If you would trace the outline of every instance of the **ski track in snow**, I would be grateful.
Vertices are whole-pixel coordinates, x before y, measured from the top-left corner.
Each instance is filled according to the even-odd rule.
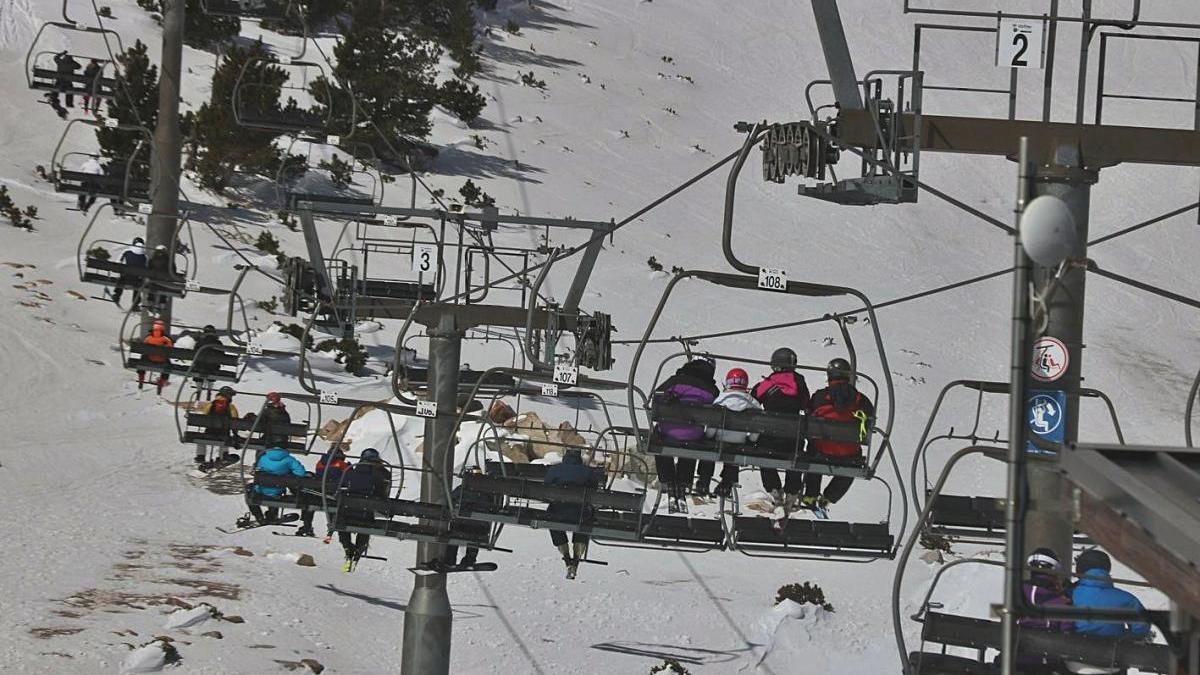
[[[118,673],[123,665],[157,667],[153,636],[174,638],[183,661],[168,673],[275,673],[311,657],[339,674],[394,671],[399,658],[402,611],[412,587],[413,544],[381,540],[371,548],[389,562],[365,560],[355,574],[340,574],[338,545],[274,536],[268,528],[228,536],[216,532],[243,512],[235,466],[213,479],[197,478],[175,433],[172,405],[149,392],[139,399],[113,348],[122,313],[103,301],[69,299],[66,292],[95,293],[76,279],[72,256],[87,218],[65,209],[75,200],[31,181],[32,167],[48,159],[64,127],[25,87],[21,61],[41,18],[58,16],[58,0],[0,1],[0,79],[9,95],[0,101],[0,176],[20,206],[37,205],[41,216],[32,235],[0,224],[0,261],[37,267],[0,266],[0,392],[3,565],[9,575],[1,621],[0,672]],[[509,211],[619,221],[742,143],[730,125],[741,119],[793,120],[804,80],[826,76],[807,8],[785,0],[657,2],[582,0],[564,3],[503,1],[485,48],[482,88],[496,94],[476,132],[490,141],[472,160],[472,179]],[[895,672],[896,664],[888,601],[894,563],[859,565],[749,558],[730,552],[688,555],[595,546],[606,567],[588,565],[569,583],[545,532],[508,528],[500,544],[516,552],[483,555],[501,566],[497,572],[451,575],[455,673],[643,673],[670,655],[696,673],[845,672]],[[748,166],[739,185],[734,246],[740,258],[756,262],[784,259],[793,278],[860,286],[876,302],[1000,267],[1012,258],[1008,238],[931,199],[908,207],[842,208],[796,198],[794,186],[766,186]],[[1138,424],[1125,429],[1131,441],[1179,443],[1183,397],[1194,366],[1196,315],[1096,280],[1090,284],[1085,364],[1089,385],[1106,390]],[[1002,379],[1007,372],[1008,283],[1000,280],[879,313],[897,384],[896,446],[904,473],[938,388],[956,378]],[[668,267],[727,269],[719,249],[723,170],[606,241],[585,306],[612,313],[621,340],[640,335],[669,275],[648,272],[651,254]],[[847,309],[839,303],[756,296],[685,283],[663,315],[659,334],[686,334],[768,323]],[[1196,296],[1200,279],[1184,274],[1200,234],[1182,218],[1097,250],[1101,263]],[[1141,220],[1181,199],[1179,172],[1117,167],[1096,187],[1093,230],[1098,235]],[[1007,162],[928,156],[922,179],[1003,218],[1014,174]],[[880,41],[877,25],[909,25],[892,4],[881,14],[879,0],[843,0],[843,14],[859,72],[908,63],[909,47]],[[781,620],[760,666],[754,629],[782,584],[818,582],[837,609],[817,622]],[[824,363],[842,347],[824,345],[829,326],[705,342],[714,351],[764,357],[779,343],[792,344],[805,362]],[[398,447],[381,412],[355,422],[350,439],[416,466],[423,425],[400,424]],[[940,596],[947,609],[983,616],[1000,594],[998,576],[985,569],[945,579]],[[994,73],[976,40],[942,36],[922,58],[948,82],[973,72]],[[231,286],[236,259],[204,227],[195,228],[203,283]],[[390,396],[383,379],[354,381],[324,354],[311,359],[322,386],[376,401]],[[296,389],[294,359],[254,361],[242,390]],[[835,514],[859,522],[878,520],[885,504],[881,487],[858,482]],[[133,0],[111,1],[123,41],[157,44],[154,24]],[[256,328],[295,320],[253,308],[251,301],[280,294],[277,285],[251,274],[240,291]],[[184,96],[192,107],[204,101],[212,54],[188,49]],[[251,235],[270,230],[293,255],[304,242],[269,215],[238,213],[231,222]],[[199,295],[177,305],[180,318],[198,325],[226,316],[223,298]],[[915,560],[907,571],[901,614],[915,610],[935,567]],[[982,464],[962,472],[961,493],[995,494],[1002,472]],[[463,358],[478,367],[512,359],[506,345],[467,343]],[[128,219],[101,218],[91,236],[125,242],[142,229]],[[927,111],[994,112],[989,103],[927,95]],[[213,605],[224,617],[167,629],[173,613],[194,611],[176,603]],[[1143,55],[1164,67],[1149,72],[1195,77],[1177,50]],[[935,428],[966,428],[974,400],[951,401]],[[387,358],[398,327],[393,322],[363,339],[375,358]],[[648,348],[637,382],[647,388],[657,363],[678,346]],[[443,119],[435,126],[436,143],[458,143],[468,131]],[[531,405],[554,424],[575,414],[542,400]],[[861,322],[854,339],[869,370],[876,354]],[[1110,428],[1094,408],[1082,411],[1090,428],[1105,441]],[[527,245],[538,231],[499,232],[498,244]],[[433,175],[429,183],[454,195],[466,177]],[[546,93],[520,85],[515,73],[532,71],[547,82]],[[546,281],[565,289],[574,267],[561,262]],[[1200,20],[1190,3],[1162,8],[1180,20]],[[1003,428],[1003,404],[987,413],[982,429]],[[80,130],[63,150],[90,149],[91,135]],[[267,346],[285,348],[296,341],[273,331],[262,338]],[[500,27],[509,16],[523,25],[521,36],[505,35]],[[954,449],[942,445],[930,453],[932,470]],[[905,622],[908,647],[918,646],[919,625]],[[617,347],[618,369],[628,366],[633,348]],[[407,190],[390,189],[389,204],[407,204]],[[340,228],[327,226],[322,243],[332,245]],[[294,53],[294,39],[265,36]],[[301,553],[313,556],[316,568],[295,565]],[[1162,74],[1158,91],[1182,87]],[[1152,607],[1164,605],[1156,594],[1139,592]],[[746,501],[759,486],[747,471]],[[193,199],[222,202],[189,186]]]

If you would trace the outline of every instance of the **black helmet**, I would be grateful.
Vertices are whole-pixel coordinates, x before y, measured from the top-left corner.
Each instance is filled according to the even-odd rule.
[[[205,334],[216,334],[216,329],[213,325],[209,324],[202,327],[202,332]]]
[[[1111,571],[1112,565],[1111,558],[1104,552],[1097,549],[1088,549],[1079,554],[1076,558],[1076,575],[1082,576],[1088,571],[1092,569],[1101,569],[1106,572]]]
[[[380,459],[380,453],[376,449],[372,448],[368,448],[361,453],[360,460],[376,460]]]
[[[228,399],[232,398],[236,393],[232,387],[228,386],[223,386],[218,390],[217,394],[224,397]]]
[[[798,363],[797,354],[790,348],[786,347],[782,347],[775,350],[772,354],[770,360],[770,365],[773,370],[778,371],[794,369]]]
[[[132,241],[133,246],[134,245],[142,245],[144,244],[144,240],[140,237],[135,237]]]
[[[827,376],[829,380],[840,379],[849,379],[853,373],[853,369],[848,360],[838,357],[829,361],[827,368]]]

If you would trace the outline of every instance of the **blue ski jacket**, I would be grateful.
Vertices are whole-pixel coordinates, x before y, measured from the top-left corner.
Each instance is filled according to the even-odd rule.
[[[1114,587],[1111,577],[1102,569],[1088,569],[1072,590],[1072,605],[1083,608],[1124,609],[1145,609],[1140,601],[1128,592]],[[1110,637],[1146,637],[1150,631],[1150,626],[1145,623],[1136,623],[1126,624],[1093,622],[1078,620],[1074,623],[1076,633]]]
[[[288,452],[280,448],[275,448],[268,451],[261,456],[256,464],[256,470],[273,475],[287,475],[304,476],[306,472],[302,464]],[[283,493],[283,488],[277,487],[271,487],[255,485],[255,492],[268,497],[277,497]]]

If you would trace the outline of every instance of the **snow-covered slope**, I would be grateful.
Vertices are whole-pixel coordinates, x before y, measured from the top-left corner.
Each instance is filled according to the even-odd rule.
[[[313,658],[335,673],[376,673],[397,669],[403,608],[411,588],[412,543],[382,542],[372,549],[390,561],[365,561],[354,575],[341,575],[338,547],[274,537],[264,529],[231,537],[218,532],[244,510],[240,499],[189,472],[190,451],[177,443],[169,404],[137,396],[115,350],[121,313],[76,281],[73,256],[85,220],[32,169],[46,163],[65,126],[21,84],[23,55],[40,23],[58,16],[55,0],[0,2],[0,179],[17,203],[40,209],[34,234],[0,226],[0,307],[0,416],[5,432],[0,457],[4,580],[0,666],[5,672],[95,673],[155,663],[153,650],[130,652],[162,634],[175,640],[182,673],[275,672]],[[497,28],[485,40],[485,124],[469,131],[440,116],[433,139],[444,149],[429,182],[453,194],[468,176],[496,197],[504,211],[618,221],[738,147],[735,121],[801,119],[804,84],[825,74],[807,3],[766,0],[733,3],[716,0],[502,0],[490,23],[518,22],[517,37]],[[589,566],[568,583],[545,532],[506,530],[498,573],[453,575],[454,673],[643,673],[665,657],[678,658],[695,673],[765,672],[889,672],[897,667],[888,608],[893,563],[854,565],[618,549],[599,550],[608,567]],[[1011,242],[1003,233],[932,198],[904,207],[841,208],[796,198],[794,186],[765,186],[748,167],[740,187],[734,245],[741,259],[788,268],[791,278],[857,286],[876,302],[1002,268],[1011,260]],[[1088,384],[1114,397],[1131,441],[1178,443],[1186,389],[1195,365],[1195,314],[1098,278],[1089,282],[1085,373]],[[1001,279],[881,311],[879,322],[897,383],[896,448],[905,468],[938,389],[953,378],[1005,378],[1009,281]],[[719,243],[724,172],[719,172],[620,231],[602,256],[584,306],[612,313],[623,339],[637,338],[666,281],[646,268],[651,255],[668,267],[726,269]],[[659,336],[690,334],[818,316],[848,304],[753,297],[693,282],[684,284],[660,324]],[[1109,232],[1195,200],[1195,178],[1183,169],[1118,167],[1106,171],[1094,192],[1092,232]],[[1187,263],[1200,238],[1187,215],[1093,250],[1101,265],[1194,296],[1200,284]],[[896,1],[844,0],[841,8],[859,71],[905,66],[911,60],[911,30]],[[1002,220],[1010,220],[1014,167],[1006,161],[924,156],[922,180]],[[1160,95],[1194,86],[1196,63],[1184,50],[1159,45],[1122,48],[1131,66],[1109,74],[1113,87]],[[928,41],[921,62],[939,84],[1005,85],[987,40],[939,35]],[[705,350],[764,358],[778,345],[792,345],[811,364],[842,354],[834,325],[704,342]],[[836,611],[799,620],[770,614],[777,587],[802,580],[820,583]],[[224,232],[252,236],[267,227],[295,252],[302,242],[267,213],[214,210],[207,217]],[[216,287],[232,284],[234,255],[202,227],[197,232],[201,280]],[[982,613],[999,595],[998,576],[979,575],[947,588],[946,607]],[[113,0],[111,25],[126,40],[156,44],[156,26],[132,0]],[[1003,113],[1003,101],[938,92],[925,101],[928,112]],[[248,390],[296,389],[293,361],[255,364],[244,385]],[[191,109],[207,98],[212,55],[188,49],[184,99]],[[1148,107],[1114,107],[1112,122],[1187,126],[1192,113],[1187,105],[1161,114]],[[869,522],[886,510],[882,490],[858,484],[837,514]],[[383,399],[388,388],[382,378],[350,383],[329,360],[316,357],[321,377],[357,397]],[[180,303],[178,315],[200,325],[224,317],[223,300],[200,297]],[[963,493],[996,493],[998,476],[981,468],[954,485]],[[1180,0],[1146,9],[1153,17],[1200,21],[1200,9]],[[915,561],[905,591],[905,611],[919,600],[933,568]],[[363,335],[381,373],[396,327]],[[206,601],[224,616],[181,628],[179,611]],[[126,240],[141,230],[128,220],[102,218],[97,235]],[[852,329],[867,371],[878,366],[866,325]],[[646,386],[656,364],[676,347],[650,347],[638,380]],[[265,299],[279,292],[270,282],[251,276],[242,296]],[[1022,79],[1023,115],[1040,109],[1034,77]],[[1088,437],[1110,438],[1100,411],[1086,409]],[[1071,115],[1074,88],[1057,89],[1055,119]],[[958,401],[940,425],[963,424],[971,401]],[[475,368],[507,358],[500,350],[467,354]],[[564,264],[548,280],[551,293],[564,293],[570,270]],[[522,86],[517,73],[532,71],[547,83],[545,92]],[[67,147],[91,148],[91,133],[77,130]],[[1098,2],[1097,13],[1122,14],[1121,2]],[[765,627],[781,630],[764,659]],[[251,322],[263,328],[275,317],[252,309]],[[538,232],[508,233],[513,242],[533,243]],[[618,350],[618,370],[629,366],[632,347]],[[222,203],[189,187],[191,201]],[[1062,68],[1059,83],[1075,82],[1070,66]],[[389,203],[402,204],[402,189],[390,189]],[[488,139],[484,150],[474,148],[472,134]],[[316,567],[294,564],[306,552]],[[415,442],[419,424],[401,433]]]

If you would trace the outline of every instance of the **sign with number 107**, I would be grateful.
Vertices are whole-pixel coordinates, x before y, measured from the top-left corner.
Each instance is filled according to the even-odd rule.
[[[1030,68],[1039,69],[1043,68],[1043,22],[1039,20],[1001,18],[999,21],[996,66],[1008,68]]]

